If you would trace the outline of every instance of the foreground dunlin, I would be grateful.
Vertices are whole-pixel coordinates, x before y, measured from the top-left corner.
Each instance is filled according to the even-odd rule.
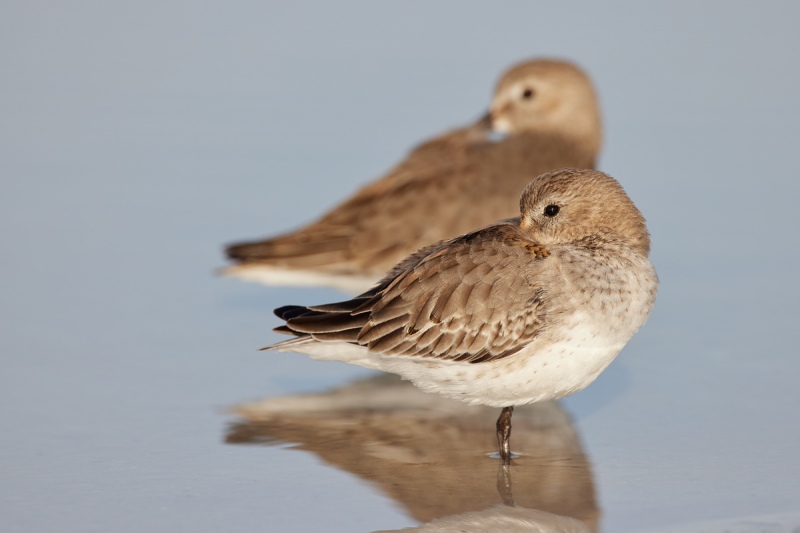
[[[328,285],[359,293],[373,285],[384,272],[410,253],[427,244],[458,235],[498,220],[516,215],[518,194],[532,177],[557,168],[570,167],[593,168],[601,143],[601,120],[596,96],[588,77],[574,65],[562,61],[535,60],[512,67],[498,83],[489,114],[470,126],[452,131],[419,146],[385,176],[361,189],[353,196],[315,222],[297,231],[266,240],[232,245],[226,251],[235,264],[223,270],[223,274],[269,284]]]
[[[309,354],[316,359],[341,361],[398,374],[424,390],[471,403],[504,408],[496,425],[501,458],[506,465],[510,460],[509,439],[513,406],[563,397],[586,387],[600,374],[647,319],[654,302],[659,280],[648,257],[650,242],[644,218],[615,179],[598,171],[565,169],[538,176],[524,190],[520,199],[521,216],[421,249],[395,266],[376,287],[348,301],[318,306],[285,306],[275,311],[287,323],[275,330],[297,336],[268,348]]]

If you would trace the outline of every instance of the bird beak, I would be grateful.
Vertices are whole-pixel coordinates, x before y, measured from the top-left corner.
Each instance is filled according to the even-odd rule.
[[[474,124],[482,129],[491,130],[492,128],[492,116],[491,111],[488,111]]]

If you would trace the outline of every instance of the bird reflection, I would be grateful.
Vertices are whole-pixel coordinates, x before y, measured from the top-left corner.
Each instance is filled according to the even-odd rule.
[[[464,526],[467,532],[494,525],[510,531],[596,531],[599,518],[590,465],[569,417],[554,401],[518,407],[515,411],[515,453],[511,466],[504,466],[491,459],[496,449],[493,430],[497,410],[482,406],[472,406],[423,392],[392,375],[381,375],[323,393],[278,397],[236,407],[235,412],[242,419],[229,427],[225,442],[232,444],[259,444],[296,443],[296,448],[311,451],[329,463],[369,481],[407,510],[409,515],[423,524],[413,531],[445,531]]]

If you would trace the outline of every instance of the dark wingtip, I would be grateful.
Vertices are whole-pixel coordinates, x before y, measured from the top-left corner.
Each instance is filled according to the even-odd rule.
[[[295,305],[287,305],[275,309],[274,312],[275,315],[283,320],[287,321],[291,319],[302,315],[309,311],[307,307]]]
[[[235,243],[225,246],[225,253],[229,260],[244,260],[256,255],[253,253],[260,243],[246,242],[238,242],[240,243]]]

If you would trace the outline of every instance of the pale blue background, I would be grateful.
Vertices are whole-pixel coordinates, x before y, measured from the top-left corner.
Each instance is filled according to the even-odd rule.
[[[414,525],[393,502],[353,476],[322,465],[317,457],[283,448],[225,446],[226,406],[263,396],[322,390],[366,374],[358,368],[313,362],[299,355],[256,352],[274,339],[271,308],[288,303],[315,303],[340,296],[328,290],[270,289],[214,277],[224,242],[274,233],[306,222],[397,162],[412,144],[483,113],[497,76],[516,60],[543,55],[571,58],[590,72],[602,99],[606,138],[600,166],[620,180],[649,220],[662,287],[652,319],[594,386],[565,401],[591,458],[604,531],[630,531],[775,513],[800,513],[798,301],[800,136],[800,4],[793,2],[459,2],[348,3],[192,2],[146,0],[131,3],[5,1],[0,8],[0,328],[0,528],[4,531],[309,531],[362,531]]]

